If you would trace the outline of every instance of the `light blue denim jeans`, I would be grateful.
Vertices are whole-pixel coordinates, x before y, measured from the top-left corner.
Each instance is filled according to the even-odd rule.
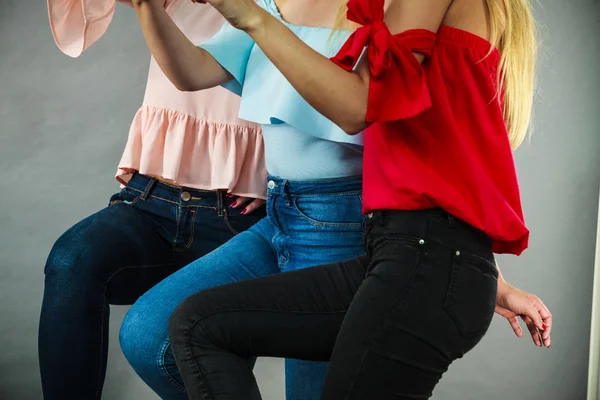
[[[164,400],[186,400],[187,396],[172,355],[168,338],[168,319],[176,307],[189,296],[205,289],[247,279],[346,260],[363,254],[362,235],[363,216],[361,212],[362,202],[360,177],[307,181],[290,181],[270,176],[268,184],[267,216],[249,229],[239,234],[217,249],[166,278],[145,294],[132,306],[123,323],[120,334],[121,346],[125,355],[138,375]],[[291,360],[286,360],[286,400],[319,400],[327,367],[326,363]]]

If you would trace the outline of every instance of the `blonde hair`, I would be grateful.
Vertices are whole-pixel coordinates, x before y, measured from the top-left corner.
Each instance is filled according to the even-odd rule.
[[[532,112],[535,87],[535,72],[537,49],[536,28],[529,0],[485,0],[490,18],[490,42],[497,45],[501,55],[498,73],[498,88],[503,89],[503,115],[507,128],[511,146],[514,150],[522,143],[528,134]]]
[[[499,91],[503,93],[503,115],[507,129],[511,148],[516,149],[528,135],[532,112],[535,87],[535,70],[537,47],[535,22],[532,13],[529,0],[485,0],[489,14],[490,28],[490,43],[497,45],[501,55],[497,78],[497,84]],[[346,20],[346,0],[342,0],[336,21],[335,28],[340,29],[349,29],[353,26]],[[492,46],[490,53],[494,50]]]

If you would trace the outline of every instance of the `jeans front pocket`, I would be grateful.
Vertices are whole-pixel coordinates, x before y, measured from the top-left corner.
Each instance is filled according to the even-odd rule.
[[[119,204],[123,204],[132,206],[136,204],[140,197],[142,192],[128,187],[124,187],[120,192],[115,194],[110,198],[109,203],[109,207]]]
[[[449,288],[446,295],[445,308],[463,336],[482,336],[487,330],[493,317],[496,301],[498,272],[496,266],[489,261],[473,254],[457,251],[454,258]]]
[[[315,227],[321,227],[333,229],[356,230],[362,232],[363,221],[365,217],[362,213],[361,192],[351,192],[349,193],[296,196],[293,199],[293,205],[297,213],[305,220]]]

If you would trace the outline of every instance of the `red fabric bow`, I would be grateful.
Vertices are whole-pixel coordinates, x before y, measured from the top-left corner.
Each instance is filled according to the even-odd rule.
[[[349,72],[354,68],[366,46],[371,76],[367,114],[367,122],[400,120],[417,114],[430,107],[431,103],[423,69],[413,53],[421,53],[429,57],[435,44],[436,34],[424,29],[408,30],[393,36],[384,21],[384,0],[349,0],[347,19],[362,25],[349,38],[332,61]]]

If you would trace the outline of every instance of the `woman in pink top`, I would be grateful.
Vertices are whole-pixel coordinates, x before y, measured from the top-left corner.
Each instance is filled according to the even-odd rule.
[[[263,204],[266,192],[262,137],[259,127],[236,118],[240,99],[221,88],[194,93],[185,93],[176,90],[152,59],[144,103],[135,116],[116,176],[124,188],[112,197],[108,207],[76,224],[60,237],[50,253],[45,270],[45,288],[39,330],[39,355],[44,399],[100,399],[106,368],[108,340],[109,304],[130,305],[141,295],[165,277],[216,248],[239,232],[248,228],[265,215]],[[76,57],[101,37],[109,25],[115,9],[115,0],[99,0],[90,5],[80,0],[48,0],[50,23],[57,46],[69,56]],[[194,6],[190,1],[170,1],[165,4],[169,14],[190,39],[199,42],[213,35],[223,23],[222,17],[212,8]],[[222,275],[211,277],[210,286],[230,282]]]

